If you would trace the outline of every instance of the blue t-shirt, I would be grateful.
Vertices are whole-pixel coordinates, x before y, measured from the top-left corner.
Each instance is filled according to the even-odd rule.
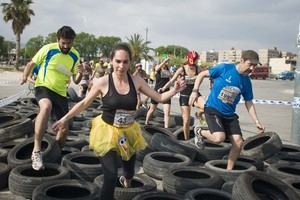
[[[213,108],[218,111],[223,115],[227,117],[233,116],[235,114],[236,106],[239,103],[241,95],[242,95],[245,101],[249,101],[253,99],[253,95],[252,86],[249,76],[245,75],[241,75],[237,70],[235,64],[222,63],[215,66],[209,69],[209,75],[213,80],[213,86],[210,93],[207,101],[206,102],[205,107],[209,107]]]

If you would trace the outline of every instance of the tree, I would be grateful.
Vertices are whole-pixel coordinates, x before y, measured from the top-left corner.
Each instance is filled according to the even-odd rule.
[[[178,57],[185,58],[186,54],[188,53],[188,49],[187,48],[175,45],[169,45],[165,47],[163,46],[161,46],[155,49],[156,55],[161,56],[165,54],[169,55],[173,55],[174,57]]]
[[[132,52],[132,58],[133,64],[137,63],[141,61],[141,59],[145,59],[146,61],[151,60],[153,60],[153,57],[149,55],[149,52],[154,50],[153,49],[149,47],[150,41],[144,41],[141,35],[135,33],[135,34],[130,36],[130,38],[127,38],[128,42]]]
[[[15,66],[17,70],[19,66],[19,59],[20,47],[21,35],[26,26],[26,25],[30,24],[31,20],[31,15],[34,15],[34,11],[30,8],[30,4],[34,3],[30,0],[11,0],[11,3],[3,3],[0,5],[4,7],[2,11],[4,15],[3,19],[4,19],[5,22],[12,21],[12,28],[14,33],[16,37],[16,64]]]
[[[97,38],[98,48],[99,52],[101,52],[102,56],[108,58],[110,57],[110,53],[114,45],[121,42],[121,39],[119,37],[109,36],[100,36]]]
[[[51,33],[50,32],[46,38],[45,37],[44,44],[54,43],[57,42],[57,33],[55,32]]]
[[[40,36],[39,34],[39,36],[28,39],[30,40],[26,43],[25,48],[26,52],[25,53],[25,57],[30,58],[32,58],[43,45],[44,44],[44,40],[43,36]]]
[[[2,60],[7,54],[7,47],[5,45],[5,41],[3,36],[0,36],[0,60]]]
[[[97,44],[95,36],[91,34],[83,32],[77,34],[74,42],[74,46],[79,52],[81,56],[82,57],[87,59],[90,60],[95,57],[96,57],[97,49]]]

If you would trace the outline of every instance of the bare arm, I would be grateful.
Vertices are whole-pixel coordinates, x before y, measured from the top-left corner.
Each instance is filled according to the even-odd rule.
[[[264,127],[258,119],[255,107],[252,101],[245,101],[245,105],[247,109],[249,114],[254,122],[257,128],[259,129],[260,133],[263,133],[265,129]]]
[[[83,68],[82,64],[79,64],[77,67],[77,72],[78,70],[77,74],[72,76],[73,80],[74,83],[77,84],[81,81],[82,78]]]
[[[162,92],[169,88],[175,81],[179,76],[182,72],[182,68],[181,67],[177,69],[177,70],[171,79],[163,86],[161,90],[162,90]]]
[[[23,72],[22,79],[20,84],[22,85],[27,82],[27,81],[31,75],[32,71],[34,67],[35,65],[36,67],[36,63],[35,63],[32,61],[31,61],[28,63],[27,64]]]
[[[192,93],[189,99],[189,105],[193,105],[195,101],[198,96],[199,88],[205,77],[209,76],[209,74],[208,70],[205,70],[201,72],[197,75]]]
[[[84,110],[89,106],[98,95],[102,94],[102,91],[105,84],[103,80],[105,79],[103,78],[95,80],[91,89],[85,98],[79,102],[63,117],[58,121],[54,123],[52,127],[53,129],[53,130],[57,131],[61,129],[65,129],[69,120]]]
[[[163,63],[162,61],[159,65],[155,66],[155,73],[157,73],[157,71],[158,71],[171,59],[167,58],[164,60],[163,59]]]
[[[170,90],[161,94],[157,92],[151,88],[149,86],[143,79],[139,77],[135,77],[134,79],[137,90],[153,99],[158,102],[163,102],[169,99],[173,96],[178,92],[182,90],[186,87],[185,82],[185,81],[181,79],[176,82],[174,87]]]

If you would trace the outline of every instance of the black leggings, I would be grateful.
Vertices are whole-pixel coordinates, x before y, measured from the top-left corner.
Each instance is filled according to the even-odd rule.
[[[104,155],[101,159],[102,161],[102,165],[104,176],[104,181],[101,193],[101,200],[113,200],[115,185],[116,187],[118,176],[118,163],[117,159],[118,155],[115,151],[110,151]],[[126,179],[130,179],[134,176],[134,172],[136,155],[134,155],[129,159],[131,160],[126,161],[122,160],[123,172],[123,173],[126,178]]]

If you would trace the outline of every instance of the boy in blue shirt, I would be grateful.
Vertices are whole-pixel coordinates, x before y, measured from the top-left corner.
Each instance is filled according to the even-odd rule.
[[[213,79],[214,82],[210,93],[205,105],[205,115],[209,130],[203,130],[198,126],[195,127],[195,143],[199,148],[203,148],[203,137],[212,142],[217,143],[223,142],[228,137],[232,143],[232,147],[229,154],[227,166],[227,170],[232,170],[237,159],[240,153],[243,142],[241,130],[239,123],[238,116],[235,112],[236,110],[236,106],[239,102],[242,94],[245,101],[245,105],[258,130],[262,133],[264,132],[264,128],[258,119],[254,105],[252,101],[253,97],[252,85],[250,80],[249,75],[259,62],[259,58],[257,52],[250,50],[242,52],[241,60],[239,64],[224,63],[216,65],[208,70],[202,71],[197,77],[192,94],[189,100],[189,104],[192,105],[197,98],[199,88],[204,78],[208,76]]]

